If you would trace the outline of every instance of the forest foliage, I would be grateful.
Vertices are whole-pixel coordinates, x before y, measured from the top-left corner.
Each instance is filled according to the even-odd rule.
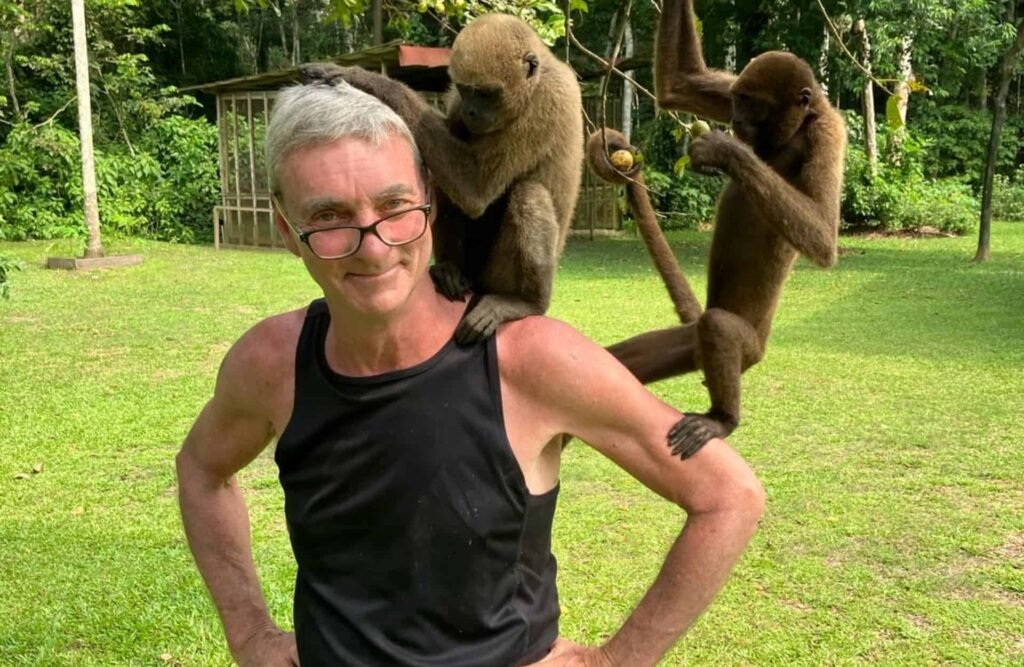
[[[99,196],[104,233],[191,242],[210,240],[210,211],[219,199],[213,98],[181,94],[187,86],[275,69],[369,47],[377,37],[445,47],[465,22],[486,11],[511,11],[527,17],[549,43],[581,72],[600,68],[577,48],[566,46],[566,7],[574,36],[596,54],[611,54],[617,20],[625,3],[605,1],[463,0],[381,1],[380,35],[375,35],[373,0],[90,0],[86,3]],[[707,0],[698,4],[709,66],[736,69],[760,51],[782,47],[796,52],[814,65],[831,98],[846,113],[850,142],[843,206],[844,224],[854,228],[915,229],[926,226],[960,233],[975,228],[991,116],[993,83],[1000,57],[1015,36],[1002,0],[825,0]],[[0,98],[0,239],[83,237],[70,8],[66,0],[0,0],[0,56],[5,62]],[[721,182],[675,169],[686,145],[677,123],[640,94],[633,99],[632,138],[644,151],[648,176],[666,227],[699,225],[709,219]],[[996,217],[1024,219],[1024,98],[1017,73],[1007,103],[1009,115],[997,163]],[[861,98],[866,75],[854,61],[859,37],[852,31],[855,20],[864,18],[870,36],[880,163],[874,176],[865,155]],[[649,91],[657,16],[653,3],[632,3],[628,26],[638,66],[633,75]],[[892,96],[910,72],[906,123],[892,123]]]

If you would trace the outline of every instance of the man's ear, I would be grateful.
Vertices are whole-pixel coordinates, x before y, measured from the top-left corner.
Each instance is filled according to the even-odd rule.
[[[272,215],[276,229],[287,249],[295,256],[301,256],[298,247],[298,241],[290,227],[281,215],[279,211],[276,203],[272,203]]]

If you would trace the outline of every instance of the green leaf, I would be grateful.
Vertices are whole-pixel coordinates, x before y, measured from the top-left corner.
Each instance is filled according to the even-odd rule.
[[[678,177],[682,177],[685,173],[686,169],[690,163],[690,155],[684,155],[677,160],[674,165],[673,170],[674,174]]]
[[[886,116],[888,127],[893,130],[897,130],[901,129],[906,125],[901,115],[899,109],[899,105],[902,100],[902,96],[897,93],[888,99],[886,103]]]

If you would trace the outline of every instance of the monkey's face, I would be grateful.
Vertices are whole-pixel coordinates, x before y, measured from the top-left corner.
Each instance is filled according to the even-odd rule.
[[[413,210],[429,201],[425,183],[408,141],[395,135],[377,146],[358,138],[347,138],[326,144],[316,144],[295,149],[287,154],[280,167],[281,184],[280,203],[288,220],[275,214],[277,226],[290,250],[302,258],[309,272],[331,303],[353,314],[380,319],[399,314],[414,292],[434,292],[427,273],[432,245],[429,221],[421,236],[400,245],[389,245],[382,240],[392,234],[413,235],[412,224],[423,224],[423,212]],[[351,227],[366,228],[376,224],[375,230],[361,233],[356,251],[339,259],[324,259],[313,252],[314,247],[340,249],[350,247],[344,239],[353,237]],[[308,241],[320,235],[318,241],[302,242],[298,235],[304,232]],[[377,223],[389,217],[396,222]],[[395,216],[407,210],[409,215]]]
[[[741,73],[732,86],[732,130],[739,139],[753,148],[758,155],[765,157],[777,152],[790,141],[803,124],[808,114],[812,98],[812,91],[816,84],[809,66],[802,60],[786,52],[768,52],[753,59]]]
[[[528,105],[541,73],[541,58],[546,48],[529,26],[514,17],[490,13],[475,20],[459,33],[453,44],[448,72],[457,94],[452,110],[456,111],[468,131],[474,134],[486,134],[504,128],[521,116]]]
[[[460,118],[468,130],[474,134],[484,134],[497,130],[504,125],[505,116],[503,112],[504,106],[504,90],[498,85],[484,86],[475,86],[464,84],[455,84],[460,99],[459,110]]]
[[[787,144],[801,127],[807,117],[811,91],[805,89],[792,100],[777,100],[769,96],[757,96],[734,92],[732,96],[733,106],[731,127],[736,137],[753,148],[755,152],[762,157],[767,157],[777,152]]]

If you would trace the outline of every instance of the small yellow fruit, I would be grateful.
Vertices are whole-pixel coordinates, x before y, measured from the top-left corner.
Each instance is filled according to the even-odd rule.
[[[702,120],[696,120],[690,124],[690,134],[692,138],[697,139],[711,132],[710,124]]]
[[[634,158],[631,152],[625,149],[621,149],[614,152],[610,155],[610,161],[614,167],[620,171],[626,171],[632,168],[634,164]]]

